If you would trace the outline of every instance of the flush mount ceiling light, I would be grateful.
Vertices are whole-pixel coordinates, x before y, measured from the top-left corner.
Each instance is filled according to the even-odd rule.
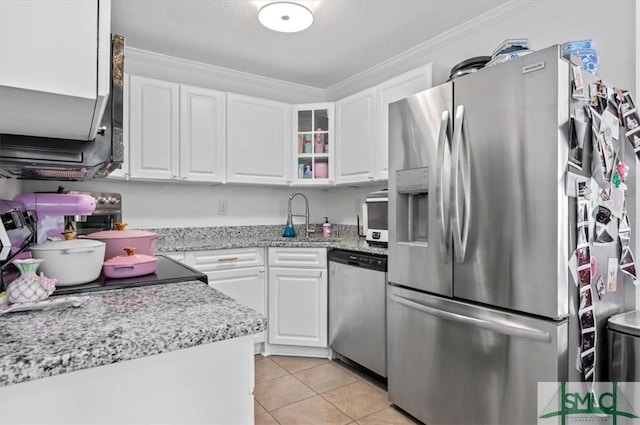
[[[301,31],[309,27],[313,21],[313,14],[310,9],[301,4],[288,1],[279,1],[269,3],[260,8],[258,14],[258,18],[262,25],[274,31],[291,33]]]

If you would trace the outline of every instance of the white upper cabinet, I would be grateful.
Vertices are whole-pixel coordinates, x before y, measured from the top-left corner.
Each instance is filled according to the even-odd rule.
[[[0,1],[0,133],[4,133],[84,140],[94,139],[105,108],[109,93],[111,45],[110,22],[110,0],[84,0],[80,1]]]
[[[198,87],[180,85],[180,179],[192,181],[223,182],[225,178],[225,93],[217,91]]]
[[[129,171],[131,179],[142,179],[205,182],[224,182],[225,172],[225,94],[218,91],[130,75],[128,118]]]
[[[291,183],[290,156],[291,124],[291,104],[236,94],[227,93],[227,182],[263,184],[286,185]]]
[[[336,178],[336,184],[364,182],[374,179],[375,168],[376,142],[378,135],[376,131],[376,92],[375,87],[355,94],[336,102],[337,153]]]
[[[130,75],[129,104],[129,161],[131,178],[169,180],[178,178],[179,160],[179,84],[146,78]]]
[[[388,105],[392,103],[442,83],[446,80],[449,70],[441,65],[434,63],[429,64],[407,72],[380,84],[376,87],[377,91],[377,110],[378,118],[376,119],[377,145],[375,152],[375,180],[388,180],[388,148],[389,144],[388,135]]]
[[[292,175],[293,185],[328,185],[334,182],[334,160],[336,145],[334,135],[334,103],[319,103],[317,104],[293,105],[293,166]]]

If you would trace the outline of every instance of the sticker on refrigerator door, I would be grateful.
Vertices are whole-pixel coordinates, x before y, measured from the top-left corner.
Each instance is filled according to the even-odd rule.
[[[598,299],[601,300],[604,295],[606,291],[604,280],[602,276],[603,275],[599,275],[596,281],[596,292],[598,296]]]
[[[578,169],[582,171],[583,159],[583,146],[584,144],[583,139],[578,132],[579,121],[572,117],[570,121],[570,148],[569,157],[568,161],[570,166]],[[581,125],[582,129],[586,127],[585,125]]]
[[[596,337],[595,328],[583,332],[582,335],[582,348],[581,346],[582,352],[585,352],[591,349],[595,348],[596,341]]]
[[[573,90],[572,97],[575,99],[586,99],[584,88],[583,79],[581,70],[580,66],[572,66],[573,82]]]
[[[612,111],[610,106],[602,115],[601,122],[601,128],[604,128],[605,133],[607,133],[607,129],[609,134],[613,139],[618,140],[619,136],[620,122],[617,116]]]
[[[588,308],[593,306],[593,297],[591,289],[590,291],[590,286],[585,286],[580,288],[580,297],[579,312],[582,311],[586,311]]]
[[[622,217],[619,222],[618,235],[621,248],[621,254],[619,264],[620,270],[625,274],[630,277],[634,285],[638,285],[637,273],[636,273],[634,256],[631,250],[630,243],[631,229],[625,205],[623,208],[623,212]]]
[[[576,249],[573,254],[571,256],[568,262],[568,265],[570,273],[573,279],[575,285],[578,286],[579,284],[579,280],[577,266],[577,262],[578,252]]]
[[[608,258],[607,280],[606,287],[607,292],[613,292],[617,291],[617,278],[618,262],[617,258]]]
[[[615,222],[611,221],[612,215],[611,211],[607,208],[603,206],[598,206],[596,216],[596,227],[594,245],[604,245],[614,243],[615,239],[611,236],[611,232],[615,231]],[[611,229],[608,228],[611,226]]]

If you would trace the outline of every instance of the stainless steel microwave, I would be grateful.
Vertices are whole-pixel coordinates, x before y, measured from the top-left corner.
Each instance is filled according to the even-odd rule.
[[[371,244],[385,246],[387,246],[388,242],[388,192],[386,189],[380,191],[372,192],[367,195],[366,201],[363,205],[363,216],[365,228],[366,241]]]

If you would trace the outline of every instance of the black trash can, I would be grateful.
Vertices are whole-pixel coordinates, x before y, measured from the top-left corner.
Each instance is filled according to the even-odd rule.
[[[632,311],[611,316],[608,321],[609,357],[610,361],[609,370],[609,377],[610,381],[624,382],[640,382],[640,311]]]

